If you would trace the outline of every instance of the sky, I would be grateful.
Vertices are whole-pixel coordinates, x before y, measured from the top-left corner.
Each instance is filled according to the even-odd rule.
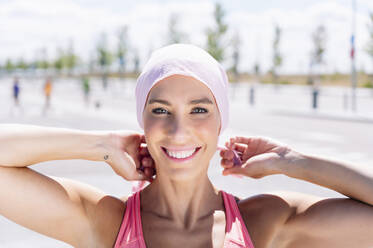
[[[212,17],[216,1],[198,0],[183,1],[179,0],[71,0],[0,0],[0,64],[4,63],[7,58],[32,60],[40,55],[40,50],[45,47],[49,58],[53,59],[58,48],[65,48],[73,41],[75,52],[85,60],[93,57],[100,36],[105,32],[112,50],[116,46],[118,30],[127,24],[130,44],[129,58],[137,51],[140,55],[141,66],[145,62],[152,50],[163,46],[167,43],[168,23],[171,15],[178,15],[178,29],[187,35],[187,42],[206,47],[206,29],[215,25]],[[238,69],[243,72],[252,72],[255,63],[259,63],[262,73],[270,69],[272,58],[272,43],[274,35],[274,25],[279,25],[282,30],[280,45],[280,51],[283,57],[283,64],[278,71],[283,74],[307,73],[309,69],[310,57],[312,46],[311,35],[319,24],[325,25],[327,32],[327,39],[325,57],[325,64],[321,67],[322,71],[330,73],[349,73],[351,66],[349,55],[352,26],[352,0],[265,0],[261,1],[247,0],[217,0],[223,7],[226,13],[224,20],[228,25],[228,31],[225,37],[226,43],[238,32],[241,42],[241,60]],[[369,13],[373,11],[373,0],[357,0],[356,27],[356,64],[358,69],[373,73],[373,58],[369,57],[364,51],[369,39],[367,26],[369,22]],[[231,63],[229,59],[232,50],[227,49],[224,65],[227,69]]]

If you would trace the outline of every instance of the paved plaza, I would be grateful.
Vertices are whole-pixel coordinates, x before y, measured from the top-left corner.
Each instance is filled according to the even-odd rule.
[[[249,84],[235,84],[231,90],[231,120],[228,128],[221,138],[222,142],[232,135],[259,136],[267,136],[287,144],[299,151],[351,162],[371,170],[373,166],[373,90],[362,89],[358,91],[357,113],[347,109],[350,105],[349,89],[336,87],[321,88],[318,110],[311,110],[311,92],[308,86],[282,86],[275,88],[271,85],[251,84],[255,89],[255,106],[249,105]],[[91,80],[92,92],[89,106],[85,105],[81,84],[78,80],[65,79],[54,82],[50,110],[43,110],[44,100],[42,92],[43,79],[21,79],[20,108],[15,108],[12,103],[11,78],[0,78],[0,123],[21,123],[92,130],[126,129],[139,130],[136,119],[134,93],[135,82],[131,80],[110,80],[108,89],[104,91],[99,80]],[[246,197],[260,193],[281,190],[302,192],[327,197],[341,197],[338,193],[312,184],[278,175],[259,179],[227,177],[222,176],[217,153],[210,165],[209,176],[217,187],[241,197]],[[130,193],[131,185],[115,174],[110,167],[102,163],[78,160],[69,161],[53,161],[31,166],[31,168],[47,175],[74,179],[90,184],[118,197]],[[31,231],[0,217],[0,248],[38,247],[42,248],[53,247],[71,247],[63,243],[46,237]],[[94,104],[100,102],[100,108],[95,108]]]

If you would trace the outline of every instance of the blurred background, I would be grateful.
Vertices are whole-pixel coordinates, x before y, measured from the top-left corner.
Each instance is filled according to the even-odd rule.
[[[232,135],[256,135],[267,136],[288,144],[300,151],[352,162],[372,172],[373,156],[373,0],[304,0],[258,1],[230,0],[210,1],[146,0],[141,1],[115,0],[102,1],[92,0],[0,0],[0,123],[18,123],[92,130],[129,129],[141,131],[136,122],[134,90],[137,77],[153,50],[172,43],[191,43],[202,47],[218,60],[227,71],[230,83],[231,120],[228,128],[221,138],[222,142]],[[341,196],[337,193],[318,186],[277,175],[257,180],[245,178],[222,177],[217,154],[210,164],[209,176],[216,186],[241,197],[276,190],[291,190],[327,197]],[[76,160],[72,161],[51,161],[30,167],[50,176],[68,177],[90,184],[118,197],[129,194],[132,185],[118,177],[103,163]],[[19,226],[0,216],[0,247],[70,247],[65,244],[48,238]]]

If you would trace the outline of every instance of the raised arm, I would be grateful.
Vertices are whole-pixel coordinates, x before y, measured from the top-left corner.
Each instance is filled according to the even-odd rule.
[[[316,201],[308,200],[308,196],[298,195],[289,195],[285,194],[281,197],[289,203],[290,209],[297,209],[288,216],[289,217],[283,228],[283,233],[293,234],[290,238],[293,244],[301,244],[306,242],[310,245],[317,247],[325,246],[330,247],[351,247],[368,248],[373,247],[373,178],[371,172],[365,167],[359,167],[350,163],[333,160],[310,155],[299,154],[297,155],[289,155],[290,164],[284,164],[279,171],[287,176],[307,181],[336,191],[350,198],[344,199],[343,198],[325,199]]]
[[[84,131],[60,128],[46,127],[28,125],[12,124],[2,124],[0,127],[0,165],[6,167],[23,167],[42,162],[52,160],[77,159],[84,159],[97,161],[104,160],[105,147],[104,143],[104,133]]]
[[[23,125],[1,124],[0,129],[0,214],[17,223],[40,233],[71,244],[76,247],[91,247],[96,239],[97,231],[100,227],[97,223],[102,219],[109,221],[111,217],[110,213],[121,209],[123,204],[119,201],[90,186],[67,179],[51,178],[41,174],[26,166],[45,161],[61,159],[82,159],[100,161],[105,161],[121,176],[129,180],[146,179],[145,175],[138,170],[139,163],[137,159],[142,138],[140,134],[125,132],[98,132]],[[109,240],[115,238],[109,236]]]
[[[288,239],[287,247],[373,247],[373,174],[365,167],[359,167],[349,163],[296,152],[285,145],[269,139],[256,137],[249,138],[238,137],[231,140],[227,146],[238,151],[244,163],[240,166],[232,166],[232,154],[228,150],[221,152],[223,168],[225,167],[224,174],[240,174],[256,178],[274,174],[283,174],[290,177],[310,182],[336,191],[350,198],[345,199],[341,198],[320,200],[300,194],[280,194],[281,198],[289,204],[285,213],[286,219],[278,232],[281,237]]]

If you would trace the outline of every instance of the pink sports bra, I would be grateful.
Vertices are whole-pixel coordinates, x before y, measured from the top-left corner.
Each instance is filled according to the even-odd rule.
[[[114,248],[146,248],[142,230],[140,210],[140,190],[128,198],[127,205],[120,229],[117,238]],[[226,218],[226,233],[224,243],[224,248],[254,248],[254,247],[239,210],[236,202],[234,196],[223,191],[221,191],[223,196]]]

